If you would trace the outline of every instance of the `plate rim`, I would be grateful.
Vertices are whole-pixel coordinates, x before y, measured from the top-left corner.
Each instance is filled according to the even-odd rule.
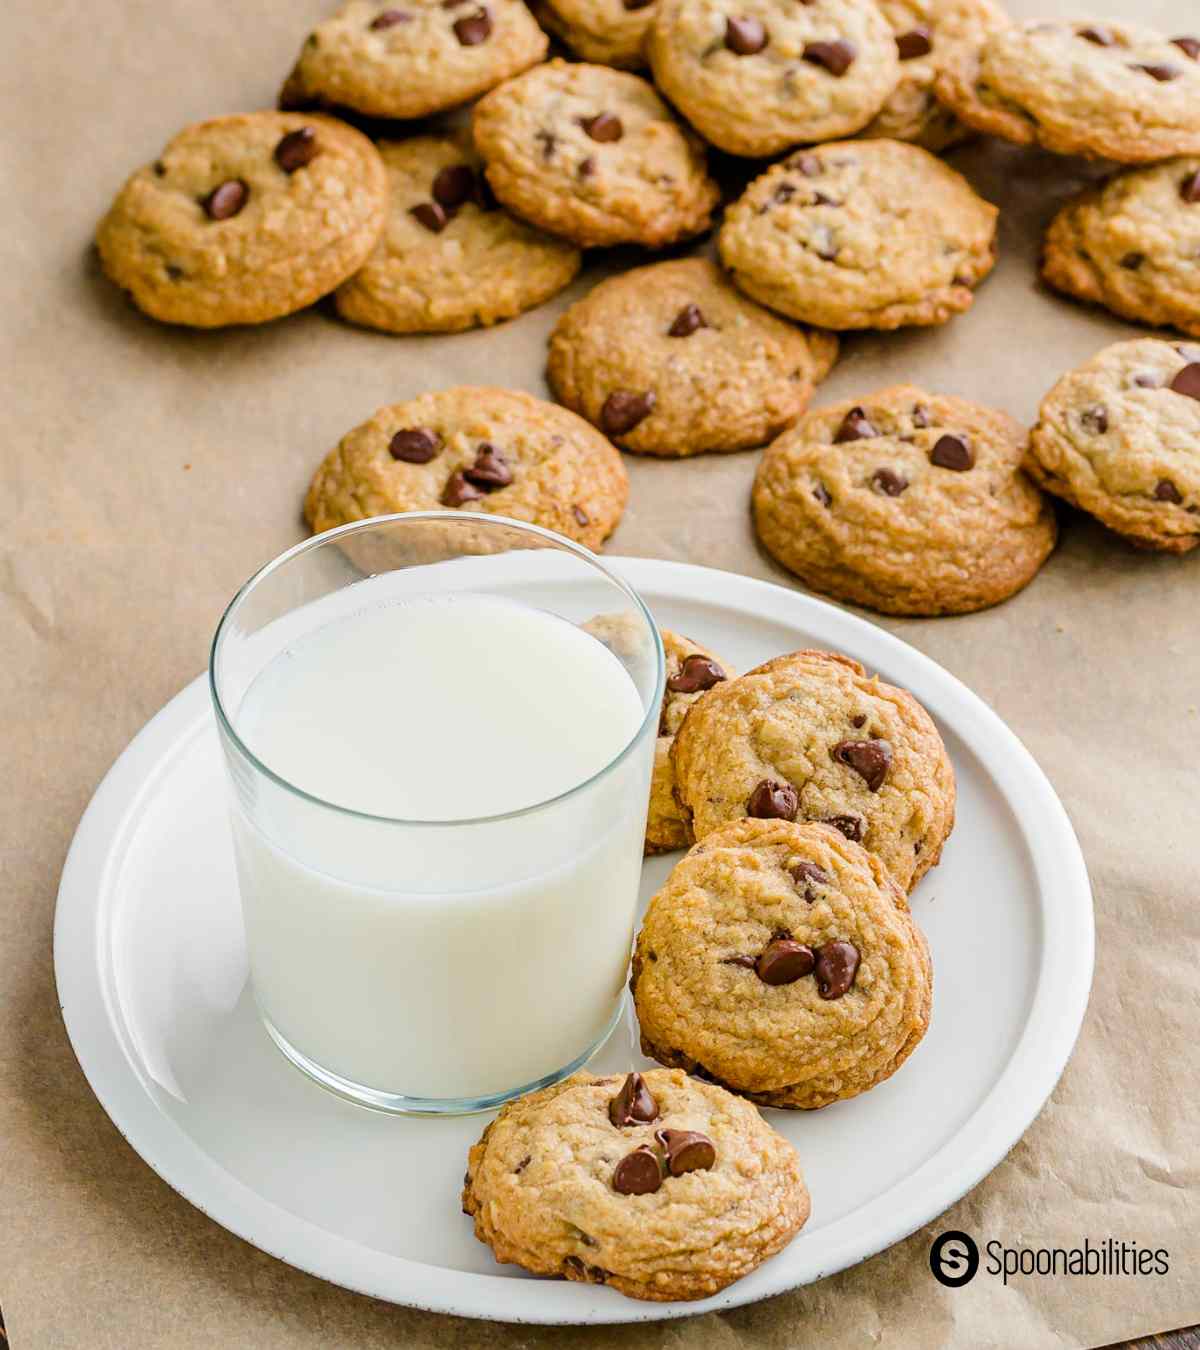
[[[710,1299],[679,1303],[640,1303],[593,1286],[454,1270],[376,1251],[284,1210],[224,1169],[154,1102],[117,1029],[121,1020],[104,977],[101,898],[107,893],[107,879],[129,845],[142,803],[172,760],[212,719],[202,673],[165,704],[132,739],[101,780],[79,822],[64,864],[55,911],[53,956],[61,1013],[73,1051],[93,1092],[123,1138],[157,1175],[202,1213],[242,1239],[299,1270],[368,1296],[427,1311],[510,1322],[549,1325],[615,1324],[666,1320],[737,1307],[811,1283],[869,1258],[936,1219],[994,1169],[1026,1132],[1048,1101],[1074,1049],[1088,1004],[1094,964],[1094,904],[1086,865],[1068,814],[1041,767],[1005,721],[953,674],[898,636],[855,613],[769,581],[689,563],[614,555],[605,561],[639,592],[655,592],[819,631],[831,647],[848,650],[905,687],[933,683],[937,718],[954,728],[984,762],[1017,823],[1040,894],[1055,898],[1040,908],[1041,959],[1021,1032],[998,1079],[953,1137],[911,1174],[823,1230],[819,1267],[793,1272],[782,1254]],[[863,1244],[859,1212],[899,1195],[903,1199]],[[879,651],[880,660],[862,656],[864,646]]]

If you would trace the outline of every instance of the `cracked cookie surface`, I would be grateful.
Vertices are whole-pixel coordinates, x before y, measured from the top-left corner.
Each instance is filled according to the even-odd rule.
[[[928,1027],[932,1001],[932,971],[927,944],[913,921],[902,891],[878,858],[826,825],[775,820],[740,820],[708,833],[681,861],[649,905],[635,948],[631,983],[645,1053],[665,1063],[702,1073],[768,1107],[812,1109],[860,1094],[890,1076],[914,1050]]]
[[[491,1247],[497,1261],[516,1263],[535,1274],[608,1285],[628,1297],[656,1301],[706,1298],[744,1276],[786,1245],[807,1220],[810,1204],[796,1152],[749,1103],[719,1087],[674,1070],[654,1069],[640,1075],[638,1098],[643,1118],[614,1124],[613,1099],[623,1090],[623,1076],[599,1077],[583,1073],[505,1105],[470,1151],[462,1199],[464,1212],[474,1219],[476,1237]],[[614,1186],[618,1164],[637,1153],[645,1171],[640,1192]],[[684,1133],[692,1136],[692,1157],[683,1153]]]
[[[735,0],[658,0],[656,17],[646,46],[656,83],[705,138],[722,149],[743,156],[768,156],[801,143],[829,140],[857,132],[877,114],[900,80],[900,64],[893,33],[872,0]]]
[[[941,70],[935,82],[935,94],[963,121],[980,131],[1021,144],[1037,143],[1052,151],[1135,163],[1200,152],[1200,34],[1168,36],[1139,24],[1079,18],[1075,20],[1030,20],[991,34],[977,53],[963,48],[955,62]]]
[[[472,125],[476,145],[487,166],[487,177],[499,200],[521,217],[588,248],[634,242],[653,248],[702,232],[719,197],[717,186],[707,173],[704,148],[697,137],[678,122],[647,80],[606,66],[552,60],[493,91],[475,106]]]
[[[719,237],[720,256],[739,288],[764,304],[801,321],[831,329],[878,328],[938,324],[971,307],[974,287],[993,267],[997,209],[974,193],[966,180],[922,148],[891,140],[834,142],[798,152],[761,175],[727,211]]]
[[[699,257],[656,263],[606,279],[564,313],[550,338],[548,380],[561,402],[587,418],[624,449],[665,456],[736,450],[761,445],[796,420],[836,357],[837,339],[824,331],[800,329],[741,294],[714,263]]]
[[[754,524],[765,549],[815,590],[888,613],[924,615],[971,612],[1002,601],[1029,583],[1054,547],[1057,526],[1049,503],[1021,469],[1028,442],[1027,431],[1007,415],[958,398],[929,394],[912,386],[898,386],[811,412],[764,451],[753,489]]]
[[[1083,366],[1064,375],[1044,399],[1029,443],[1028,472],[1046,489],[1083,510],[1142,547],[1178,553],[1189,551],[1200,542],[1200,344],[1171,343],[1154,339],[1141,339],[1110,345]]]
[[[372,418],[347,434],[319,465],[306,495],[305,516],[314,532],[385,513],[448,507],[501,514],[543,526],[596,549],[618,524],[628,494],[628,479],[618,451],[586,422],[569,411],[519,391],[486,387],[458,387],[421,395],[409,401],[380,409]]]
[[[1041,273],[1048,283],[1069,295],[1103,305],[1121,317],[1156,326],[1171,326],[1200,337],[1200,157],[1190,157],[1125,171],[1082,193],[1060,209],[1046,232]]]
[[[858,134],[864,137],[887,137],[914,143],[938,153],[973,135],[932,92],[941,69],[961,66],[975,60],[987,35],[1005,28],[1010,21],[1003,9],[991,0],[877,0],[878,7],[893,31],[900,60],[901,81],[875,117]]]
[[[508,319],[547,300],[570,282],[581,266],[580,252],[568,242],[539,231],[499,209],[482,181],[482,163],[466,137],[417,137],[406,141],[378,143],[388,178],[389,206],[383,234],[363,267],[336,291],[337,312],[350,321],[389,332],[453,332]]]
[[[719,826],[748,817],[829,823],[880,858],[899,885],[908,890],[937,862],[954,822],[955,774],[936,726],[924,708],[907,692],[870,676],[851,658],[825,651],[803,650],[774,659],[737,678],[718,685],[686,715],[672,747],[677,796],[698,843]]]
[[[132,174],[98,228],[97,245],[104,272],[146,313],[165,322],[201,327],[262,323],[310,305],[354,272],[369,254],[383,227],[386,189],[382,162],[370,140],[345,124],[322,116],[263,111],[217,118],[188,127],[170,141],[157,160]]]
[[[278,98],[282,108],[325,106],[348,108],[370,117],[406,119],[421,117],[465,103],[543,59],[549,42],[521,0],[390,0],[349,0],[310,33]]]

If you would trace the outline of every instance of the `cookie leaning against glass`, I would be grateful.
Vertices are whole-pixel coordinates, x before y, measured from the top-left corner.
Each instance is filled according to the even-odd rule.
[[[878,858],[831,826],[774,819],[741,819],[708,832],[677,866],[649,906],[635,948],[631,982],[644,1053],[662,1062],[707,1077],[766,1106],[811,1110],[865,1092],[894,1073],[914,1050],[928,1027],[932,1003],[932,969],[927,944],[913,921],[902,890]]]
[[[899,886],[909,890],[938,861],[955,819],[955,774],[936,725],[922,706],[907,692],[866,674],[864,667],[844,654],[804,649],[774,659],[737,678],[716,685],[687,712],[671,750],[678,801],[698,843],[726,823],[747,818],[822,822],[880,857]]]

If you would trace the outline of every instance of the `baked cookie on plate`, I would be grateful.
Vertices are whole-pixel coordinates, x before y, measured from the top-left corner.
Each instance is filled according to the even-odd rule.
[[[581,254],[570,242],[541,232],[499,209],[482,176],[482,164],[467,136],[447,136],[378,143],[388,178],[389,206],[383,234],[363,267],[337,290],[335,301],[341,317],[362,325],[394,333],[459,331],[508,319],[547,300],[572,281],[580,266]]]
[[[977,195],[963,177],[922,148],[893,140],[831,142],[790,156],[763,173],[727,211],[719,236],[719,255],[739,288],[766,305],[803,322],[830,329],[877,328],[940,324],[971,306],[974,288],[993,268],[997,209]]]
[[[660,0],[646,46],[657,86],[709,142],[733,154],[755,157],[772,155],[800,143],[831,140],[856,133],[876,115],[900,82],[900,62],[893,33],[873,0],[741,0]]]
[[[1028,432],[1007,415],[960,399],[901,385],[811,412],[764,451],[753,487],[754,525],[765,548],[784,566],[818,591],[891,614],[931,615],[974,611],[1005,600],[1030,581],[1053,549],[1057,525],[1048,501],[1021,469],[1028,443]]]
[[[1085,365],[1062,376],[1043,401],[1031,438],[1027,469],[1042,487],[1085,511],[1141,547],[1183,554],[1200,544],[1200,345],[1141,339],[1108,346]]]
[[[521,0],[348,0],[309,34],[278,98],[282,108],[324,106],[350,109],[367,116],[389,119],[418,118],[465,103],[545,58],[549,41]]]
[[[636,943],[631,982],[645,1055],[707,1077],[770,1107],[813,1109],[863,1093],[894,1073],[914,1050],[928,1027],[932,1001],[932,970],[927,944],[913,921],[902,891],[878,858],[830,826],[777,820],[735,820],[706,835],[675,867],[662,890],[651,901]]]
[[[1052,151],[1137,163],[1200,152],[1200,35],[1165,35],[1147,27],[1122,21],[1079,18],[1072,20],[1029,20],[991,34],[977,52],[966,47],[937,76],[934,93],[963,121],[978,130],[1020,144],[1036,143]]]
[[[677,798],[698,842],[727,822],[746,819],[814,820],[830,825],[880,858],[898,884],[908,890],[937,862],[954,822],[955,774],[937,728],[924,708],[908,693],[871,676],[852,658],[824,651],[804,650],[775,658],[745,674],[717,685],[688,711],[671,747]]]
[[[660,1070],[605,1078],[582,1073],[505,1105],[470,1151],[462,1196],[463,1211],[474,1220],[476,1236],[490,1247],[498,1261],[516,1263],[535,1274],[609,1286],[628,1297],[656,1301],[705,1298],[744,1276],[784,1247],[808,1219],[810,1203],[796,1152],[747,1101],[676,1070]]]
[[[633,243],[657,248],[705,230],[720,192],[707,172],[704,149],[697,137],[681,126],[647,80],[606,66],[553,60],[498,88],[475,105],[472,124],[476,146],[486,163],[488,179],[499,200],[522,218],[585,247]]]
[[[835,359],[838,339],[822,330],[804,330],[766,310],[739,292],[714,262],[703,258],[684,258],[633,269],[604,280],[563,314],[550,337],[548,381],[561,402],[584,416],[624,449],[670,457],[759,446],[798,418]]]
[[[1121,317],[1156,326],[1171,326],[1200,337],[1200,157],[1190,157],[1121,172],[1073,199],[1058,212],[1047,230],[1042,263],[1043,279],[1062,292],[1103,305]]]
[[[367,138],[343,123],[323,116],[263,111],[217,118],[188,127],[172,139],[157,159],[132,174],[98,228],[96,243],[104,271],[145,313],[165,322],[200,327],[261,323],[309,306],[355,272],[369,255],[383,227],[386,199],[385,171],[378,152]]]
[[[617,525],[627,498],[628,480],[619,452],[586,422],[569,411],[519,391],[486,387],[458,387],[424,394],[403,403],[387,406],[343,438],[317,468],[305,499],[305,516],[314,532],[386,513],[445,508],[496,513],[543,526],[597,549]]]

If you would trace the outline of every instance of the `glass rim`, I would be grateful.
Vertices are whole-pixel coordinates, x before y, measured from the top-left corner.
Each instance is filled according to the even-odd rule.
[[[606,567],[598,556],[584,546],[542,526],[493,513],[427,510],[384,514],[352,522],[303,539],[261,566],[239,587],[223,611],[210,644],[208,668],[209,690],[219,729],[254,770],[288,792],[309,803],[348,817],[379,824],[428,828],[465,827],[502,822],[520,818],[562,803],[600,781],[625,761],[645,737],[650,726],[658,723],[665,686],[665,653],[658,627],[641,596],[622,578]],[[614,757],[584,780],[554,796],[507,812],[478,816],[443,819],[416,819],[366,812],[328,800],[297,785],[266,765],[245,743],[228,715],[217,687],[217,661],[224,636],[237,608],[259,585],[296,558],[342,538],[392,524],[425,520],[460,525],[501,525],[544,540],[590,565],[631,600],[651,632],[656,656],[655,692],[636,731]]]

